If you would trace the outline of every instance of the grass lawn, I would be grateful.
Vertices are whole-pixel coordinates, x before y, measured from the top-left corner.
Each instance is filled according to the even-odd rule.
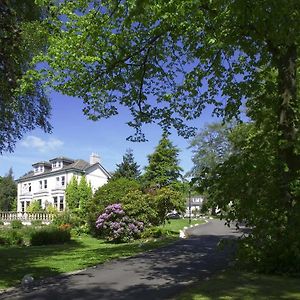
[[[31,274],[36,279],[57,275],[61,273],[73,271],[82,269],[86,267],[91,266],[116,258],[126,257],[165,245],[177,239],[177,237],[171,236],[161,240],[151,240],[147,243],[140,241],[136,241],[132,243],[124,244],[117,244],[107,243],[103,240],[99,240],[88,236],[84,236],[74,239],[69,243],[58,245],[37,246],[25,247],[0,247],[0,289],[20,284],[22,277],[27,274]]]
[[[176,219],[165,225],[164,230],[168,231],[168,236],[161,239],[145,241],[136,241],[132,243],[124,244],[117,244],[107,243],[103,240],[99,240],[88,236],[84,236],[75,238],[69,243],[58,245],[37,246],[25,247],[0,247],[0,289],[6,288],[12,286],[18,285],[25,274],[30,274],[36,279],[57,275],[63,273],[82,269],[86,267],[95,265],[116,258],[127,257],[168,244],[178,239],[179,230],[189,225],[188,219]],[[201,222],[199,221],[193,221],[193,224]]]
[[[274,300],[289,299],[300,300],[300,278],[292,278],[280,276],[270,276],[264,275],[230,271],[226,271],[208,280],[197,283],[191,287],[187,288],[186,292],[180,295],[176,300],[255,300]]]
[[[169,220],[169,224],[167,221],[165,225],[161,225],[160,228],[173,232],[177,234],[178,234],[180,230],[182,230],[184,227],[188,227],[190,225],[189,223],[189,219],[186,218],[182,219],[173,219]],[[200,224],[202,224],[206,222],[202,219],[196,219],[198,220],[192,219],[191,222],[191,225]]]

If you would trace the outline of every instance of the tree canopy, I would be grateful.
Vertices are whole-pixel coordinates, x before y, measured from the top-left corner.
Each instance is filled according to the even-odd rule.
[[[51,14],[45,23],[50,34],[47,54],[38,56],[35,62],[44,61],[48,67],[29,75],[43,78],[44,82],[65,94],[82,98],[85,104],[85,113],[91,119],[95,120],[117,114],[120,106],[129,107],[133,118],[127,123],[136,130],[132,140],[144,139],[141,129],[141,124],[157,122],[168,132],[173,125],[181,135],[187,137],[193,133],[188,121],[199,117],[206,105],[213,105],[215,114],[224,116],[225,120],[238,116],[247,107],[249,116],[255,121],[254,132],[250,131],[244,141],[235,136],[236,147],[239,151],[231,159],[228,168],[223,164],[223,173],[230,179],[229,169],[236,174],[243,171],[239,187],[253,200],[264,203],[253,218],[255,225],[262,230],[253,233],[253,245],[258,245],[259,252],[252,248],[252,257],[266,262],[271,256],[269,250],[277,246],[290,245],[289,249],[278,246],[282,251],[275,254],[272,259],[292,268],[292,261],[299,262],[300,203],[299,182],[300,159],[299,128],[299,88],[300,2],[296,0],[277,1],[271,0],[254,1],[246,0],[213,0],[209,1],[183,0],[168,1],[152,0],[63,1],[59,3],[49,0],[39,0],[43,4],[48,3]],[[243,207],[238,204],[240,197],[235,194],[237,211],[242,217]],[[269,183],[262,179],[254,190],[256,178],[270,178]],[[254,158],[255,149],[262,149],[258,156]],[[280,224],[272,221],[280,216]],[[253,168],[258,165],[258,176]],[[268,186],[263,191],[262,182]],[[252,183],[248,184],[249,175]],[[277,188],[272,192],[272,186]]]
[[[14,180],[13,176],[13,172],[11,168],[10,168],[8,172],[4,177],[0,177],[0,210],[5,211],[9,211],[13,209],[14,207],[14,203],[16,202],[17,194],[17,185]]]
[[[119,164],[117,164],[117,168],[116,170],[113,174],[111,179],[113,180],[119,178],[124,177],[130,179],[138,179],[141,174],[141,171],[139,170],[140,166],[134,161],[134,157],[132,149],[127,149],[125,154],[123,156],[122,162]]]
[[[38,127],[47,132],[51,132],[51,127],[49,123],[50,109],[49,101],[39,79],[30,79],[30,73],[27,74],[28,80],[20,92],[20,81],[25,73],[33,69],[31,62],[33,56],[43,49],[45,40],[44,30],[39,26],[43,13],[42,9],[36,5],[34,0],[27,1],[1,1],[0,6],[0,108],[0,154],[4,151],[13,151],[16,142],[21,139],[24,133]]]
[[[148,187],[160,188],[174,184],[178,182],[181,176],[182,169],[179,165],[179,161],[178,157],[179,153],[179,149],[175,146],[171,142],[166,133],[164,133],[156,148],[154,152],[148,156],[149,164],[145,168],[145,172],[143,175],[143,180],[144,184]]]

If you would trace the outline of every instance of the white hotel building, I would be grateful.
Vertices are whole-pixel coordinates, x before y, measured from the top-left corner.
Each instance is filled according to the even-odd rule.
[[[93,192],[108,181],[110,174],[105,169],[100,162],[99,156],[95,154],[91,154],[89,162],[79,159],[75,160],[64,157],[60,157],[54,158],[48,161],[44,161],[33,164],[33,170],[21,177],[17,181],[18,186],[17,205],[17,212],[25,212],[27,208],[33,200],[38,200],[43,208],[51,204],[61,211],[65,209],[66,205],[65,200],[65,189],[67,185],[71,180],[73,176],[77,176],[78,181],[83,174],[91,185]]]

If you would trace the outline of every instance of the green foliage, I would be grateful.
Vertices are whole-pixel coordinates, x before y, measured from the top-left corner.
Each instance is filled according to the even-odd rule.
[[[46,40],[44,31],[41,26],[41,20],[46,14],[36,5],[34,0],[26,1],[2,1],[0,5],[0,42],[1,46],[0,57],[0,136],[0,154],[4,151],[13,151],[16,142],[23,137],[23,134],[38,127],[47,132],[51,132],[51,127],[49,123],[50,107],[47,97],[38,79],[33,79],[30,75],[34,67],[31,65],[32,57],[41,51],[44,46]],[[28,71],[28,80],[23,89],[22,94],[19,90],[21,77]]]
[[[229,124],[217,123],[213,123],[208,125],[197,134],[190,142],[189,148],[192,149],[193,156],[192,157],[193,166],[191,172],[190,170],[189,175],[195,178],[207,177],[210,171],[216,168],[218,164],[222,163],[227,160],[232,151],[232,146],[229,140],[230,128]]]
[[[0,245],[12,246],[16,245],[19,246],[24,244],[24,239],[22,234],[21,231],[16,228],[12,228],[14,229],[5,229],[0,231]]]
[[[15,229],[19,229],[23,227],[22,221],[18,220],[12,220],[10,224],[11,228]]]
[[[127,149],[125,154],[123,157],[123,161],[119,164],[117,164],[117,168],[113,175],[111,179],[112,180],[123,177],[129,179],[138,180],[141,174],[139,165],[134,161],[134,158],[132,149]]]
[[[150,228],[146,228],[142,233],[141,237],[144,238],[161,238],[164,234],[163,229],[158,227],[148,227]]]
[[[94,194],[93,198],[88,204],[88,209],[87,207],[88,214],[87,219],[88,217],[88,222],[92,231],[95,226],[94,226],[96,219],[100,213],[104,211],[105,207],[111,204],[115,203],[119,203],[122,198],[127,195],[128,192],[133,191],[139,190],[140,186],[139,182],[131,179],[123,178],[119,178],[114,180],[111,180],[106,184],[100,187]]]
[[[119,202],[128,192],[138,190],[140,189],[140,183],[135,180],[124,178],[118,178],[120,179],[113,180],[102,186],[95,192],[91,205],[90,211],[102,211],[107,205]]]
[[[80,217],[77,214],[67,210],[56,214],[54,217],[52,224],[59,226],[66,224],[70,224],[72,227],[76,227],[80,225],[82,221]]]
[[[26,211],[27,212],[32,213],[41,212],[42,210],[42,208],[40,202],[38,200],[35,200],[31,201],[31,202],[29,206],[27,206]]]
[[[79,208],[84,218],[87,212],[87,208],[88,202],[90,202],[93,195],[91,185],[92,184],[88,183],[85,176],[82,176],[78,186],[79,204]]]
[[[53,206],[52,204],[48,204],[45,209],[47,213],[53,214],[57,214],[58,212],[57,207]]]
[[[120,201],[124,210],[128,216],[144,223],[144,227],[145,226],[157,225],[159,222],[156,210],[156,204],[153,200],[151,195],[145,194],[138,190],[134,190],[129,192],[123,197],[122,197]]]
[[[13,209],[14,208],[14,204],[16,200],[17,196],[17,185],[14,180],[13,177],[13,172],[11,168],[10,168],[8,173],[4,177],[0,177],[0,210],[5,211],[9,211]]]
[[[143,123],[157,122],[168,132],[173,125],[182,136],[189,137],[193,131],[185,122],[198,117],[206,106],[213,104],[215,114],[230,119],[239,116],[245,103],[250,110],[248,114],[255,123],[239,129],[240,133],[232,136],[235,149],[230,157],[210,171],[210,178],[203,178],[201,183],[209,198],[221,208],[221,215],[229,220],[244,220],[255,229],[249,239],[248,259],[264,269],[299,270],[300,195],[299,188],[300,147],[299,142],[300,113],[299,108],[299,69],[300,9],[298,0],[286,0],[283,6],[280,1],[267,0],[263,1],[208,1],[201,3],[197,1],[145,1],[129,0],[116,5],[115,1],[97,2],[90,6],[90,1],[64,2],[59,6],[49,5],[51,12],[46,23],[50,33],[48,53],[37,57],[36,62],[45,61],[50,68],[35,72],[57,90],[68,95],[81,97],[86,105],[84,111],[91,120],[109,117],[117,114],[120,104],[129,108],[133,119],[127,123],[136,130],[133,140],[145,139],[140,129]],[[162,186],[169,180],[157,170],[148,172],[150,182],[157,177],[160,181],[153,183]],[[244,129],[248,135],[243,139]],[[275,253],[270,250],[279,249]]]
[[[184,212],[186,208],[185,203],[186,202],[185,198],[183,194],[168,187],[164,187],[156,191],[156,193],[154,197],[155,206],[159,222],[159,224],[164,224],[167,219],[167,214],[172,211],[176,210],[179,214],[180,213]]]
[[[79,208],[80,198],[80,196],[78,192],[78,180],[76,176],[73,176],[70,182],[67,184],[65,192],[66,197],[66,201],[68,209],[72,210],[78,208]]]
[[[37,226],[38,227],[43,225],[42,220],[32,220],[31,223],[32,226]]]
[[[174,184],[176,184],[181,176],[180,172],[183,170],[180,167],[178,158],[179,150],[172,143],[169,139],[166,133],[164,133],[158,145],[155,149],[154,153],[148,156],[149,165],[145,167],[145,172],[143,176],[143,181],[146,186],[151,187],[158,188]]]
[[[279,183],[280,179],[278,155],[274,146],[278,138],[271,118],[265,118],[263,123],[243,124],[236,127],[229,136],[234,150],[228,159],[216,166],[208,176],[201,179],[200,186],[208,195],[207,206],[220,208],[220,216],[230,222],[246,223],[252,233],[241,241],[238,253],[240,263],[246,267],[254,268],[266,272],[298,272],[300,263],[300,244],[297,235],[299,223],[292,218],[285,202],[282,201]],[[297,205],[294,205],[293,217],[298,216]]]
[[[70,230],[66,229],[62,229],[54,226],[46,226],[48,227],[43,227],[33,232],[32,233],[30,239],[30,243],[32,246],[36,246],[54,244],[59,244],[68,242],[71,238]]]
[[[88,211],[88,207],[89,203],[91,200],[93,195],[92,193],[92,189],[90,183],[88,183],[85,176],[82,176],[78,185],[78,180],[76,176],[73,176],[69,184],[67,185],[66,190],[66,197],[67,207],[72,213],[77,215],[78,217],[82,219],[83,223],[85,218]]]

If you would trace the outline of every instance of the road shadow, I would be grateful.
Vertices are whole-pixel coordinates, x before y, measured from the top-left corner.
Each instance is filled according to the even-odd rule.
[[[202,236],[194,237],[174,243],[174,244],[126,259],[122,259],[92,268],[71,276],[59,277],[45,281],[28,292],[24,292],[16,291],[0,299],[22,299],[26,300],[55,299],[81,299],[90,300],[94,299],[127,300],[141,299],[145,300],[164,299],[172,299],[188,285],[200,279],[205,280],[213,274],[227,268],[234,256],[235,248],[235,242],[236,237],[231,235],[204,235]],[[128,269],[128,275],[138,279],[131,282],[131,278],[125,278],[126,282],[121,284],[118,280],[122,280],[118,276],[118,272],[126,273]],[[110,282],[105,276],[106,272],[115,272],[116,276]]]

